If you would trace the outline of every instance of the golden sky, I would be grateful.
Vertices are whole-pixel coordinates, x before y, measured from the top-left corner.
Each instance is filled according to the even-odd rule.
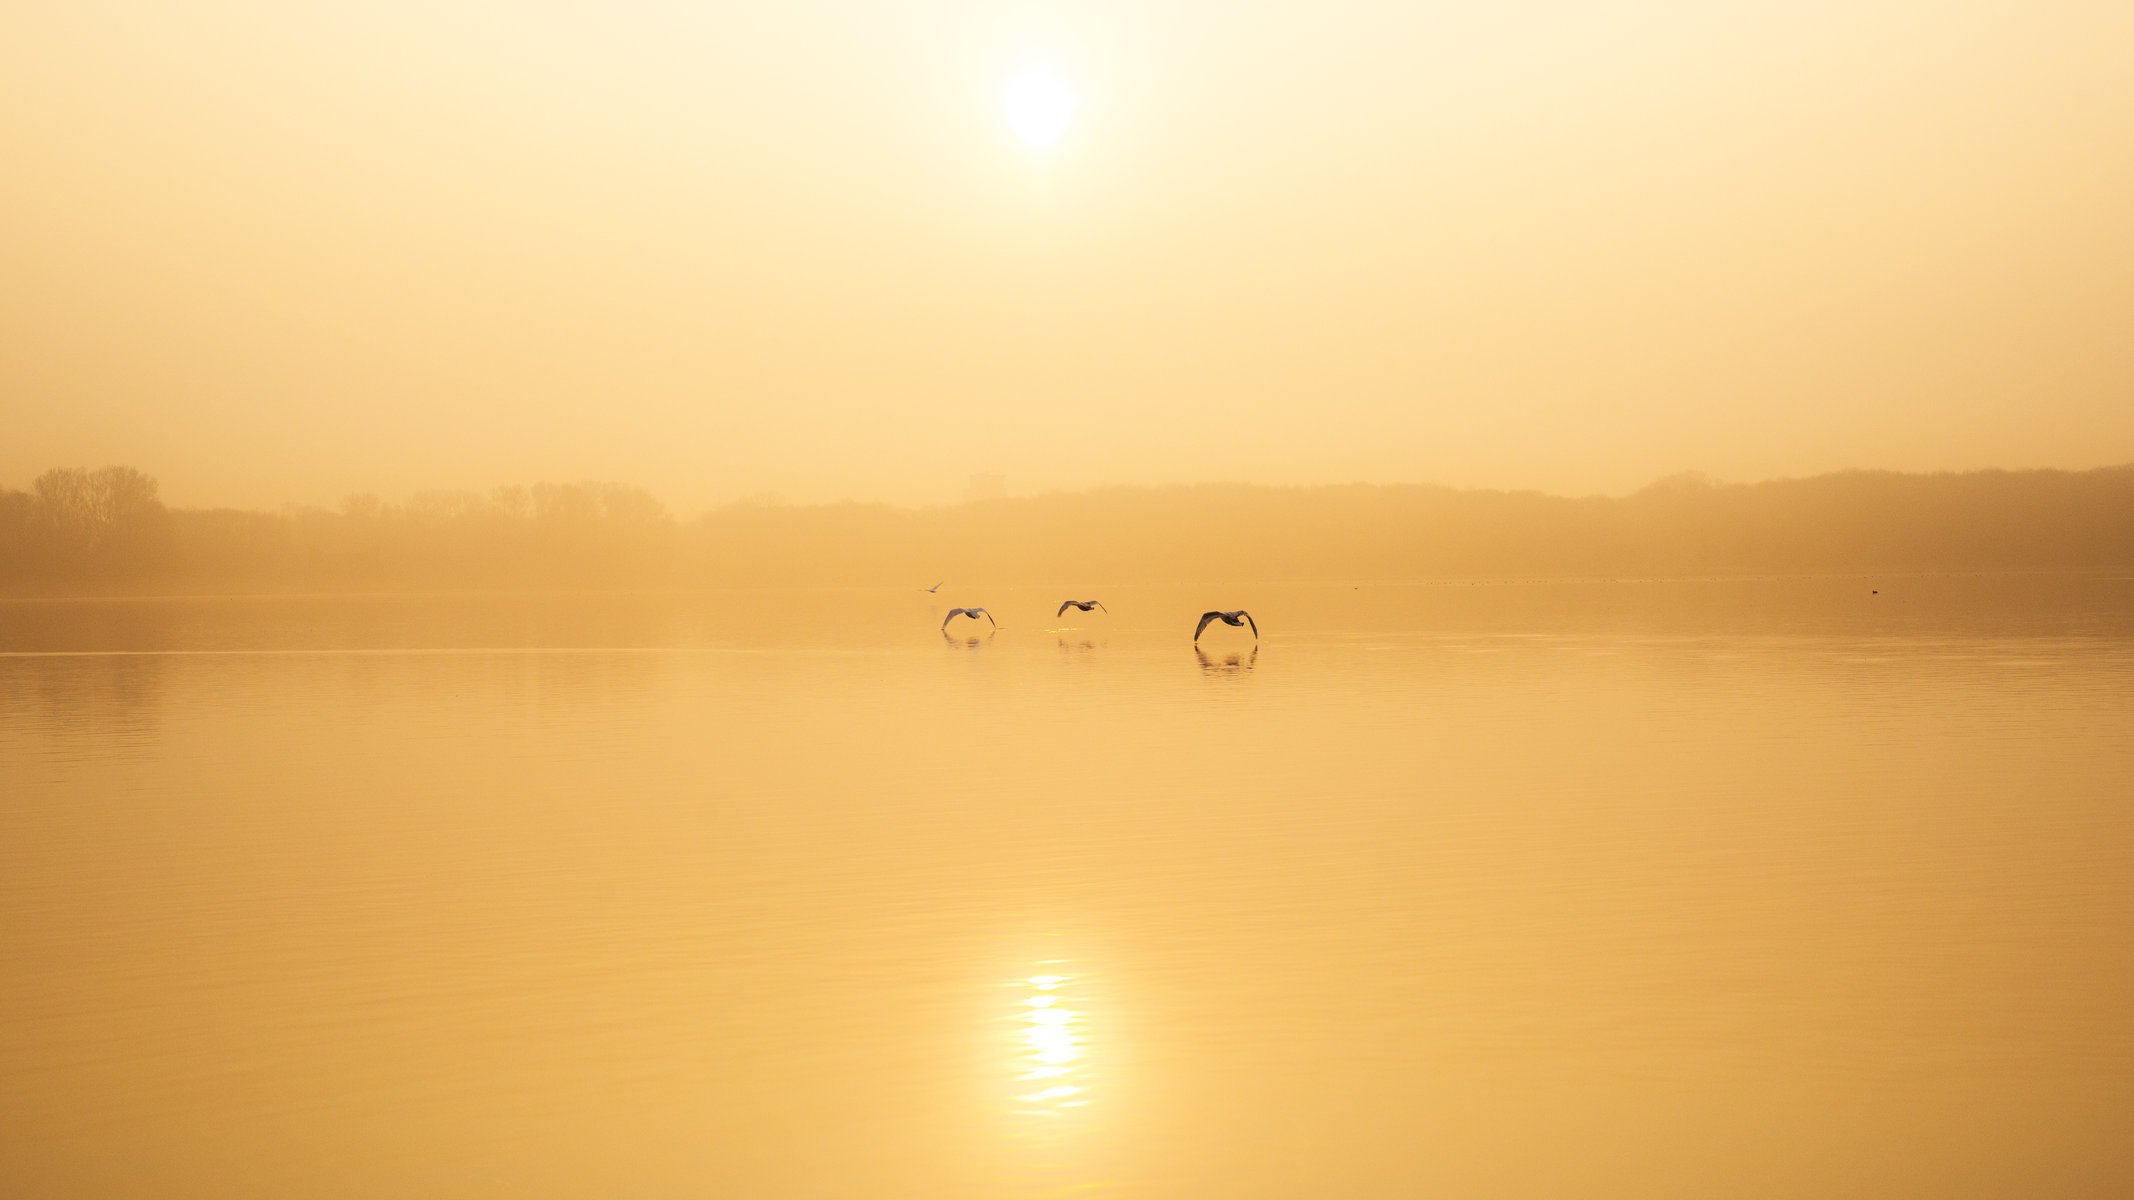
[[[2134,460],[2134,5],[2096,2],[1157,3],[461,3],[17,3],[0,20],[0,482],[17,486],[46,465],[130,462],[160,475],[173,503],[261,505],[544,478],[639,482],[684,509],[750,494],[927,502],[959,497],[973,472],[999,472],[1015,492],[1115,483],[1412,481],[1616,493],[1684,468],[1742,480],[1850,467],[2089,466]]]

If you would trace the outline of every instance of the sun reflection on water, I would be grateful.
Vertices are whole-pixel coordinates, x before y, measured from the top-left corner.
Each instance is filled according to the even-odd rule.
[[[1040,963],[1041,972],[1016,981],[1015,1039],[1013,1112],[1024,1117],[1058,1117],[1088,1104],[1089,1080],[1085,1015],[1074,987],[1076,976],[1061,970],[1066,961]]]

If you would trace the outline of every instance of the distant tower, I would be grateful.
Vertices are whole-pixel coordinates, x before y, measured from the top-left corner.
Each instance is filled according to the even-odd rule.
[[[1003,476],[997,473],[981,472],[970,476],[965,497],[967,501],[977,501],[1001,498],[1007,494],[1006,484]]]

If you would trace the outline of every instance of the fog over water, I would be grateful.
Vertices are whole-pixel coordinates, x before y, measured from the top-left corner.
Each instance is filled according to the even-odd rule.
[[[2134,1187],[2122,1116],[2134,1098],[2134,827],[2134,579],[2094,575],[1332,587],[831,589],[640,596],[286,598],[0,602],[0,1193],[39,1196],[1488,1196],[2107,1195]],[[1217,624],[1190,643],[1201,610],[1245,606],[1265,636]],[[936,628],[950,605],[987,604],[1002,629]],[[1111,613],[1052,615],[1065,596],[1103,598]]]
[[[1988,1198],[2134,1196],[2134,220],[2134,6],[2125,1],[1175,0],[635,0],[623,4],[70,0],[0,9],[0,1200],[705,1200]]]

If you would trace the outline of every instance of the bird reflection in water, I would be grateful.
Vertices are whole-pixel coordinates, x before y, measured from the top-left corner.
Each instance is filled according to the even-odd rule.
[[[990,644],[996,633],[991,632],[981,635],[971,635],[959,636],[950,634],[944,628],[942,635],[945,644],[953,649],[970,650],[977,650]]]
[[[1210,676],[1232,676],[1241,675],[1254,669],[1259,649],[1256,643],[1247,651],[1230,653],[1220,658],[1212,657],[1207,651],[1196,645],[1195,654],[1203,673]]]
[[[1063,635],[1057,635],[1058,650],[1065,656],[1078,656],[1090,654],[1098,647],[1096,641],[1090,638],[1070,639]]]
[[[1076,976],[1062,972],[1063,961],[1040,964],[1040,972],[1014,983],[1017,999],[1014,1015],[1016,1047],[1013,1062],[1012,1112],[1021,1117],[1060,1118],[1087,1106],[1089,1087],[1085,1017],[1074,989]]]

